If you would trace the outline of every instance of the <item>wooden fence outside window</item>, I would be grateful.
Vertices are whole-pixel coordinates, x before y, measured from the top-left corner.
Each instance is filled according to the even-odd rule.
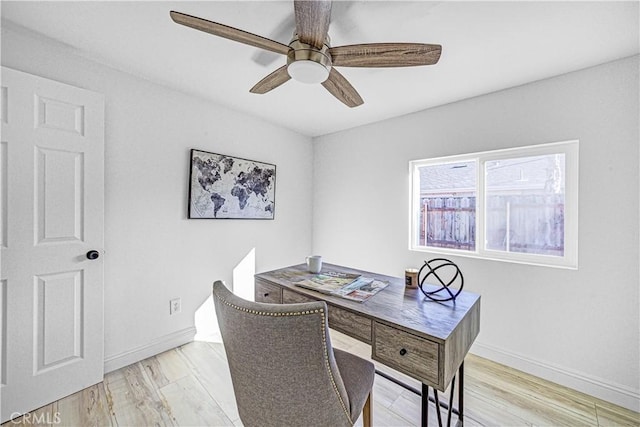
[[[486,249],[500,251],[562,256],[564,252],[564,194],[517,195],[511,194],[489,196],[487,204],[486,221]],[[474,251],[476,243],[476,201],[474,196],[462,195],[440,196],[422,197],[421,202],[419,244],[424,246]]]

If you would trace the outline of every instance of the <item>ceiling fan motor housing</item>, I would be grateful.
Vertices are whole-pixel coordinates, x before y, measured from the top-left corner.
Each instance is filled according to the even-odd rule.
[[[325,42],[320,50],[306,43],[300,42],[296,37],[289,45],[291,48],[287,55],[287,71],[292,78],[303,83],[323,83],[328,77],[332,67],[331,55],[328,53],[329,47]]]

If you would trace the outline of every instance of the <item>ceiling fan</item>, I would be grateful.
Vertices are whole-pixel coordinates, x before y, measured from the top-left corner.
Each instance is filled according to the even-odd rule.
[[[440,45],[416,43],[382,43],[360,44],[330,47],[328,33],[332,2],[328,0],[294,0],[296,30],[292,40],[288,45],[238,29],[175,11],[170,12],[171,19],[179,24],[218,36],[287,56],[287,64],[269,74],[250,89],[251,93],[264,94],[280,86],[292,78],[303,83],[320,83],[335,97],[349,107],[355,107],[363,104],[363,100],[351,84],[333,67],[401,67],[437,64],[442,50]]]

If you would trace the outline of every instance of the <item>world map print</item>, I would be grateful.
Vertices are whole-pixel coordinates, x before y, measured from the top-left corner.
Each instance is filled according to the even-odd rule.
[[[189,218],[268,219],[273,219],[275,206],[275,165],[213,153],[196,150],[191,150],[191,172],[189,214]]]

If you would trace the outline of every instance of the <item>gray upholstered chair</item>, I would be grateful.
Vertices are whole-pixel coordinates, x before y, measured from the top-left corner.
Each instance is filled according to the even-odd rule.
[[[328,328],[326,303],[321,301],[295,304],[269,304],[246,301],[230,292],[220,280],[213,284],[213,299],[228,361],[240,418],[246,427],[321,426],[352,426],[362,412],[364,426],[371,426],[371,394],[374,378],[374,367],[372,363],[354,355],[332,348]]]

